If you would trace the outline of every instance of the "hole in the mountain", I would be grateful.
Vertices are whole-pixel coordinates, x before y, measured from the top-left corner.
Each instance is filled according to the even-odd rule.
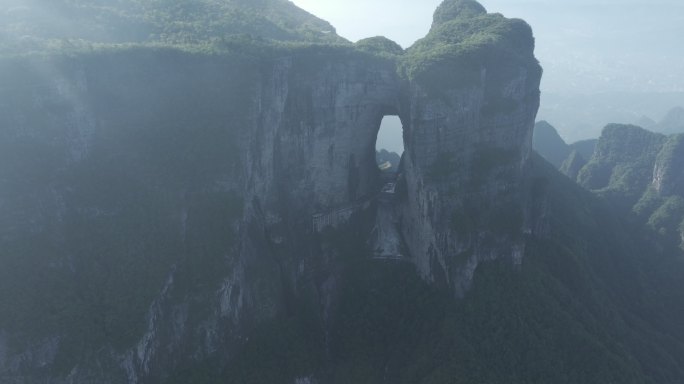
[[[395,207],[400,202],[403,195],[401,191],[406,190],[402,180],[402,157],[404,150],[403,125],[399,117],[392,115],[388,115],[383,118],[378,131],[375,148],[376,152],[376,161],[378,165],[379,184],[380,188],[377,195],[377,208],[374,227],[371,235],[374,259],[401,260],[405,254],[401,235],[397,225],[399,221]]]
[[[384,173],[396,173],[399,168],[399,164],[404,150],[403,135],[403,130],[401,121],[398,116],[385,116],[381,123],[377,137],[376,144],[376,159],[378,167]]]

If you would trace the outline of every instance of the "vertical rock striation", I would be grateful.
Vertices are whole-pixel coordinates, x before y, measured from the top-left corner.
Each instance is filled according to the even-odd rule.
[[[592,159],[578,172],[577,181],[586,188],[594,191],[607,198],[613,203],[633,211],[649,226],[673,243],[680,243],[684,221],[684,176],[681,165],[684,160],[683,135],[666,136],[662,134],[651,132],[636,126],[612,124],[605,127]]]
[[[435,12],[435,21],[429,35],[409,49],[403,67],[410,81],[405,122],[406,152],[404,162],[407,194],[403,203],[402,228],[412,256],[419,269],[428,279],[449,284],[459,294],[466,289],[479,262],[504,257],[520,262],[524,247],[522,236],[524,223],[523,176],[530,155],[532,132],[539,103],[539,84],[542,71],[533,55],[534,43],[530,26],[519,20],[508,20],[499,15],[488,14],[470,1],[447,1]]]
[[[504,258],[520,264],[525,250],[525,234],[530,232],[525,183],[542,71],[533,55],[534,41],[528,24],[486,12],[482,6],[471,0],[446,0],[437,11],[430,34],[405,52],[386,38],[372,38],[353,45],[280,45],[251,40],[211,55],[164,48],[134,48],[55,57],[2,60],[0,114],[0,175],[4,183],[0,192],[0,251],[18,249],[16,255],[29,255],[28,265],[38,265],[55,279],[35,285],[40,298],[56,291],[53,302],[66,303],[47,328],[34,313],[23,314],[21,325],[3,318],[0,324],[0,378],[12,382],[46,381],[57,383],[92,381],[141,383],[166,380],[178,367],[219,355],[232,356],[254,325],[291,310],[292,296],[312,296],[321,305],[323,323],[331,316],[337,282],[336,265],[340,251],[312,231],[312,216],[329,212],[346,212],[339,222],[365,215],[356,233],[371,239],[375,200],[382,186],[375,160],[375,140],[384,115],[399,115],[404,125],[405,150],[394,210],[407,256],[426,280],[449,287],[457,296],[465,293],[480,262]],[[31,286],[32,266],[15,272],[26,278],[2,281],[8,293]],[[28,355],[41,356],[16,369],[9,362]],[[88,325],[62,326],[86,312]],[[94,293],[73,298],[67,294],[73,291]],[[54,375],[37,364],[60,368]]]
[[[684,197],[684,168],[680,165],[684,164],[684,134],[670,136],[658,154],[655,161],[652,185],[661,196],[679,195]]]

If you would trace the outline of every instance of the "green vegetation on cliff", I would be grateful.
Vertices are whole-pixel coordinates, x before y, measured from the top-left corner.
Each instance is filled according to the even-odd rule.
[[[593,139],[580,141],[568,145],[560,136],[557,131],[552,125],[545,121],[540,121],[535,124],[533,139],[533,147],[535,151],[569,177],[575,181],[580,171],[593,156],[598,140]]]
[[[309,316],[307,311],[291,311],[269,325],[271,338],[251,338],[239,359],[242,369],[248,356],[250,368],[237,374],[233,368],[223,373],[223,378],[229,382],[252,383],[290,383],[297,377],[313,375],[322,383],[451,383],[604,384],[608,382],[641,384],[675,382],[684,379],[684,369],[678,361],[684,354],[684,328],[678,319],[684,311],[684,287],[679,277],[684,271],[682,258],[671,256],[673,249],[660,250],[641,228],[560,174],[536,156],[529,182],[537,198],[546,201],[551,235],[544,239],[530,237],[522,264],[518,268],[505,261],[485,263],[477,268],[472,288],[462,300],[455,300],[445,287],[424,282],[410,263],[392,263],[370,260],[365,247],[352,226],[337,234],[334,245],[342,252],[344,271],[337,283],[341,287],[333,315],[333,327],[327,335],[312,323],[305,338],[296,319]],[[293,355],[286,357],[272,352],[293,345]],[[290,367],[283,367],[281,362],[295,359]]]
[[[634,126],[613,124],[606,127],[598,143],[595,153],[590,162],[580,170],[577,179],[580,184],[627,211],[633,211],[640,222],[646,225],[660,235],[662,239],[670,244],[679,244],[681,240],[680,224],[684,218],[684,208],[681,203],[684,196],[684,174],[680,165],[684,159],[684,135],[665,136]]]
[[[404,52],[403,48],[393,41],[381,36],[369,38],[359,40],[356,44],[357,49],[381,55],[391,56],[395,56],[402,55]]]
[[[122,0],[114,2],[91,0],[67,0],[43,1],[35,0],[20,4],[8,3],[0,6],[0,33],[3,37],[0,46],[0,51],[11,52],[40,51],[50,48],[90,47],[94,44],[130,44],[199,45],[237,35],[246,35],[282,41],[298,41],[336,43],[346,43],[344,39],[338,36],[331,25],[284,0]]]
[[[21,353],[23,346],[42,342],[46,338],[59,337],[60,347],[50,374],[54,377],[63,377],[86,357],[107,346],[123,351],[139,340],[147,329],[148,311],[172,274],[178,297],[206,303],[213,298],[215,288],[231,270],[238,238],[236,223],[242,216],[242,191],[230,184],[241,167],[236,145],[240,127],[248,125],[250,104],[244,98],[254,90],[254,70],[248,61],[218,56],[209,62],[197,55],[173,50],[137,50],[118,52],[100,52],[72,58],[37,59],[28,61],[8,60],[0,62],[0,84],[13,95],[2,99],[2,107],[15,112],[0,116],[0,199],[3,211],[0,226],[0,330],[11,347],[6,353]],[[76,66],[88,80],[88,89],[74,87],[76,81],[68,77]],[[67,97],[56,97],[52,90],[53,76],[63,80]]]
[[[578,182],[587,188],[596,191],[626,207],[630,207],[638,201],[652,180],[655,159],[665,140],[665,136],[653,133],[636,126],[612,124],[605,128],[597,146],[594,156],[580,172],[578,178]]]
[[[499,14],[487,14],[482,6],[472,0],[446,0],[435,12],[433,25],[428,35],[409,48],[405,58],[402,62],[401,69],[409,79],[418,81],[429,89],[439,89],[456,86],[460,87],[481,84],[482,68],[495,66],[504,60],[509,68],[514,68],[516,63],[537,64],[533,54],[534,44],[531,28],[524,21],[516,19],[508,19]]]

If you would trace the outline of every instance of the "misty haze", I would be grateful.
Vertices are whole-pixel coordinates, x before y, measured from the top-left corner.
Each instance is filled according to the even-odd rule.
[[[0,384],[109,384],[384,384],[684,384],[684,50],[684,3],[679,1],[435,0],[0,0]]]

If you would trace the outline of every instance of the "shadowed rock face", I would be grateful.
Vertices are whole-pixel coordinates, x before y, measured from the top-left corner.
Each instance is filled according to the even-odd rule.
[[[684,195],[684,170],[681,166],[684,156],[684,134],[670,136],[659,153],[656,159],[653,177],[653,187],[661,196]]]
[[[529,27],[522,21],[489,15],[474,1],[445,1],[436,14],[431,34],[406,52],[399,52],[395,44],[379,39],[359,43],[359,46],[258,47],[268,51],[266,55],[206,55],[169,50],[134,49],[60,58],[8,59],[2,72],[1,143],[7,148],[27,148],[3,153],[5,164],[26,164],[20,173],[0,164],[5,179],[13,182],[0,195],[0,221],[4,245],[36,237],[61,246],[43,262],[54,267],[65,280],[91,269],[98,237],[84,240],[77,231],[100,226],[115,233],[139,220],[127,207],[140,207],[145,217],[160,218],[146,223],[114,251],[127,255],[125,264],[110,266],[105,278],[73,283],[99,290],[122,289],[115,302],[144,302],[135,313],[132,338],[113,348],[116,329],[99,335],[98,355],[80,362],[62,376],[66,382],[97,378],[101,382],[117,382],[110,377],[124,377],[130,383],[164,378],[178,362],[230,350],[249,323],[271,317],[287,305],[289,294],[311,294],[327,309],[334,299],[338,251],[312,233],[312,215],[343,210],[355,222],[357,236],[372,236],[373,199],[382,186],[375,160],[375,142],[383,115],[399,115],[404,126],[405,149],[395,207],[407,255],[426,280],[447,286],[461,296],[469,287],[475,268],[483,261],[505,258],[519,264],[525,248],[524,234],[531,231],[524,177],[530,156],[532,131],[539,103],[540,68],[533,55],[534,41]],[[39,338],[67,343],[76,331],[55,327]],[[7,351],[0,354],[0,377],[16,377],[28,371],[14,370],[2,361],[14,361]],[[27,153],[48,153],[51,157],[35,157],[36,166],[22,162]],[[109,363],[106,381],[97,374],[103,360]],[[24,186],[22,172],[41,170]],[[75,311],[87,311],[89,298],[75,304]],[[192,310],[192,303],[202,303],[201,315]],[[124,316],[113,303],[111,317]],[[143,268],[142,277],[125,268]],[[28,368],[45,362],[27,359]],[[38,371],[35,377],[49,377],[49,371]],[[168,248],[156,249],[148,244],[162,244]],[[386,52],[373,52],[377,47],[388,47]],[[126,284],[115,275],[129,276]],[[145,284],[130,280],[140,277]]]
[[[572,151],[562,138],[560,136],[555,128],[545,121],[536,122],[533,138],[533,147],[539,154],[556,167],[560,168],[563,163],[568,157]]]
[[[250,146],[258,149],[258,175],[251,176],[254,197],[246,201],[257,201],[271,213],[271,233],[281,233],[275,228],[297,228],[304,232],[309,215],[353,203],[378,193],[379,184],[373,146],[383,115],[399,115],[404,126],[405,150],[402,182],[406,192],[399,201],[400,225],[413,262],[427,279],[450,285],[459,295],[467,286],[479,261],[507,257],[519,262],[524,249],[525,205],[521,190],[524,170],[530,154],[532,129],[539,102],[540,69],[532,53],[534,43],[529,28],[522,22],[480,12],[455,12],[449,19],[442,10],[437,10],[432,32],[397,61],[409,76],[397,74],[395,61],[369,61],[360,57],[311,63],[307,57],[278,62],[261,104],[272,108],[264,117],[276,119],[259,125],[258,141]],[[478,43],[476,34],[502,40],[496,45]],[[435,82],[443,70],[458,74]],[[474,2],[453,2],[454,10],[464,5],[468,10]],[[427,56],[430,62],[413,67]],[[463,34],[465,23],[472,30]],[[454,53],[439,56],[450,49]]]
[[[479,261],[507,257],[518,263],[523,251],[522,233],[525,229],[525,204],[521,188],[526,165],[530,155],[534,120],[539,104],[539,85],[541,71],[532,53],[534,43],[530,28],[522,21],[505,19],[499,15],[488,15],[475,1],[444,2],[435,13],[435,21],[429,35],[408,50],[407,55],[421,65],[409,67],[408,111],[404,111],[405,155],[404,163],[408,194],[402,206],[402,228],[412,256],[420,271],[431,280],[446,283],[459,295],[466,288]],[[440,76],[441,72],[459,67],[454,76]],[[495,42],[485,46],[478,39],[486,37]],[[463,34],[464,29],[477,32]]]

